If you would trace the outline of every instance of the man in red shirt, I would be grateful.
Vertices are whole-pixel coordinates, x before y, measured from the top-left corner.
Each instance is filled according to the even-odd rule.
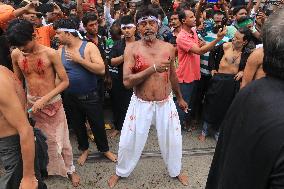
[[[201,55],[211,50],[226,34],[226,29],[220,30],[217,35],[217,39],[207,44],[200,47],[198,37],[195,29],[196,23],[196,19],[194,13],[190,10],[181,10],[179,13],[179,19],[182,24],[182,28],[179,34],[178,34],[176,42],[177,42],[178,58],[179,65],[176,71],[182,95],[184,99],[188,104],[191,109],[192,107],[192,103],[193,99],[192,99],[194,88],[196,84],[195,81],[200,79],[200,55]],[[184,122],[186,113],[182,109],[177,106],[178,112],[182,127]]]

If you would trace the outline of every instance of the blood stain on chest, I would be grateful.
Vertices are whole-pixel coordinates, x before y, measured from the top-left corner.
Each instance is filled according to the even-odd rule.
[[[142,71],[148,68],[149,66],[149,65],[142,56],[138,55],[135,57],[135,65],[132,69],[133,74],[134,73],[137,73]]]

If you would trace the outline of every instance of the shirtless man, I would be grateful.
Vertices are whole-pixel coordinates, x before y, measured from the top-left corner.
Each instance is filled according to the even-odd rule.
[[[138,29],[142,37],[142,40],[131,43],[127,45],[124,53],[123,80],[125,87],[129,88],[133,87],[134,93],[131,100],[126,116],[121,133],[118,155],[118,163],[116,169],[116,174],[110,177],[108,183],[111,188],[116,185],[120,177],[128,177],[131,173],[137,164],[145,145],[151,124],[156,125],[158,136],[159,144],[163,158],[166,164],[171,177],[177,177],[181,184],[188,185],[188,177],[181,173],[182,141],[181,134],[181,128],[177,110],[172,98],[171,89],[176,94],[177,100],[180,107],[185,111],[189,108],[181,95],[174,66],[174,62],[175,52],[174,47],[170,44],[157,39],[156,35],[158,31],[158,16],[154,10],[145,8],[137,12],[136,19]]]
[[[266,75],[263,70],[263,60],[264,54],[263,49],[262,47],[254,50],[249,57],[247,61],[243,76],[243,78],[241,84],[241,88],[245,87],[248,84],[252,81],[263,77]]]
[[[0,179],[0,186],[4,189],[13,189],[17,188],[26,189],[36,189],[38,185],[38,182],[35,173],[40,171],[35,171],[34,163],[35,155],[35,144],[33,131],[27,119],[25,111],[25,96],[24,91],[21,86],[20,82],[11,71],[4,67],[0,65],[0,135],[0,159],[5,161],[1,162],[5,169],[5,175],[2,175]]]
[[[28,111],[33,119],[36,121],[35,127],[41,129],[47,137],[49,163],[47,169],[49,175],[60,175],[65,177],[69,176],[74,186],[78,186],[80,178],[76,173],[73,163],[73,158],[72,149],[69,138],[68,127],[64,110],[62,104],[61,98],[59,94],[70,84],[64,68],[60,61],[60,57],[56,51],[40,44],[35,41],[33,24],[28,21],[20,19],[16,19],[11,22],[7,30],[7,37],[11,45],[17,47],[12,53],[12,60],[14,72],[21,81],[25,80],[27,91],[28,106],[31,108]],[[60,81],[56,86],[55,84],[56,74]]]
[[[211,83],[205,96],[204,109],[204,120],[202,133],[199,137],[199,140],[204,141],[206,136],[208,135],[208,130],[211,126],[215,131],[215,139],[218,140],[219,131],[219,127],[236,93],[239,89],[240,81],[243,75],[243,71],[248,57],[251,52],[245,48],[248,43],[251,39],[252,34],[250,30],[246,27],[240,29],[236,32],[232,42],[225,43],[217,47],[211,51],[209,59],[209,65],[212,69],[212,76]]]

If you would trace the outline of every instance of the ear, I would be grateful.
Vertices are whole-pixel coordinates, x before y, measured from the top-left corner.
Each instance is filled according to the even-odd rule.
[[[185,19],[182,19],[182,24],[184,24],[185,23]]]

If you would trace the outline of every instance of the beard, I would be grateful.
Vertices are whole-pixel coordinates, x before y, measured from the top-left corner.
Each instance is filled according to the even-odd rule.
[[[157,35],[157,32],[156,32],[148,31],[150,32],[145,32],[143,37],[142,35],[142,39],[146,41],[151,42],[156,39]]]

